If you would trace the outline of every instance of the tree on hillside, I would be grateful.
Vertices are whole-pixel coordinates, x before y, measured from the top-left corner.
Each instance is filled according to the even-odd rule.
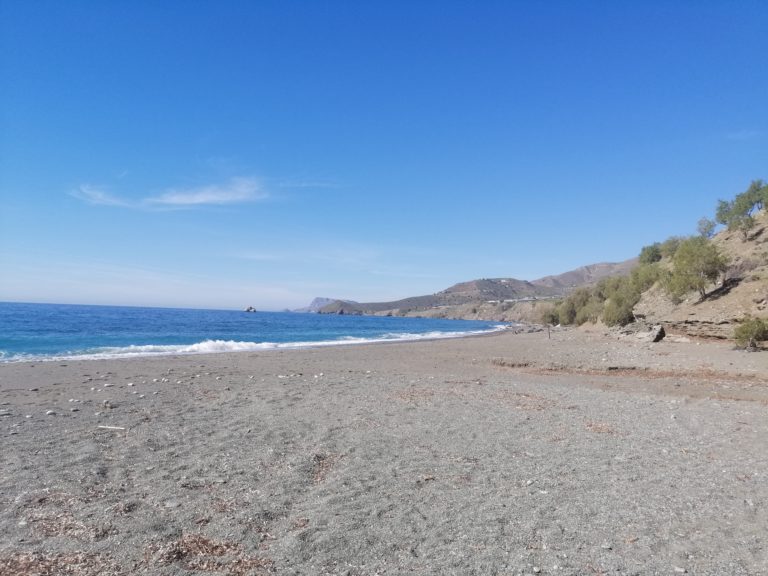
[[[663,257],[672,258],[676,252],[680,244],[684,239],[684,238],[677,236],[672,236],[660,244],[660,250]]]
[[[701,236],[709,239],[714,235],[714,231],[716,226],[716,222],[706,217],[702,217],[698,222],[697,231]]]
[[[755,224],[753,214],[768,204],[768,188],[762,180],[754,180],[746,191],[738,195],[731,201],[719,200],[716,212],[716,221],[732,231],[739,230],[742,234],[743,240],[747,240],[750,232]]]
[[[696,290],[702,299],[706,296],[706,287],[716,281],[720,275],[727,269],[728,261],[726,257],[721,254],[715,245],[703,237],[699,236],[686,239],[680,243],[673,259],[673,271],[666,283],[667,290],[674,298],[680,298],[689,291]]]
[[[660,261],[662,258],[661,246],[658,242],[647,246],[642,247],[639,257],[639,264],[649,264]]]

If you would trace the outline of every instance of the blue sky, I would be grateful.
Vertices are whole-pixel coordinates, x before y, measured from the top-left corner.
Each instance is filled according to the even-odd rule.
[[[0,300],[46,302],[273,309],[303,306],[315,295],[374,301],[437,292],[457,282],[482,277],[536,278],[590,263],[628,259],[650,242],[694,232],[698,218],[713,215],[716,201],[743,191],[752,179],[768,179],[768,2],[591,2],[485,1],[356,2],[232,1],[70,1],[2,0],[0,8]]]

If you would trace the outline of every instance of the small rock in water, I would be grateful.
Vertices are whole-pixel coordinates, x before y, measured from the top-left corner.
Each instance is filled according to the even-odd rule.
[[[129,382],[128,384],[127,382],[127,386],[132,387],[134,386],[134,383],[133,382]]]
[[[56,412],[53,410],[47,410],[46,413],[46,415],[52,416],[50,415],[56,415]]]

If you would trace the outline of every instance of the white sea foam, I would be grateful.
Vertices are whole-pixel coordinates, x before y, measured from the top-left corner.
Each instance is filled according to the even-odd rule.
[[[33,360],[39,361],[85,360],[109,359],[177,355],[189,355],[234,352],[252,352],[276,349],[290,349],[407,341],[455,338],[492,333],[506,329],[507,325],[497,325],[487,330],[444,332],[412,333],[389,333],[377,338],[343,337],[337,340],[293,342],[276,343],[272,342],[255,342],[224,340],[209,340],[187,345],[133,345],[122,347],[99,348],[83,353],[69,354],[43,357],[37,356],[21,355],[5,357],[0,356],[0,362],[27,361]]]

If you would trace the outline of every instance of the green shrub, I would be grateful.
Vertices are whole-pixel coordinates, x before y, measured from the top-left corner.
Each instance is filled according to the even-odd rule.
[[[559,323],[565,325],[569,325],[574,323],[577,312],[576,307],[572,299],[568,297],[559,305],[557,310]]]
[[[676,236],[671,236],[660,245],[660,250],[663,257],[670,258],[674,257],[677,250],[684,238]]]
[[[633,307],[636,302],[632,303],[626,301],[612,300],[607,300],[604,306],[602,318],[604,323],[609,326],[623,326],[634,321]]]
[[[602,301],[592,298],[577,310],[574,323],[579,326],[587,322],[595,323],[600,319],[603,309],[603,305]]]
[[[706,288],[717,280],[720,275],[727,270],[728,260],[719,251],[716,246],[704,237],[699,236],[689,238],[680,243],[673,259],[673,270],[671,275],[665,283],[665,288],[671,297],[678,300],[690,291],[697,290],[702,301],[706,295]]]
[[[756,348],[759,342],[768,340],[768,322],[759,318],[748,318],[743,320],[735,330],[734,337],[738,345],[747,348]]]
[[[644,246],[641,250],[639,257],[639,264],[651,264],[660,261],[662,258],[661,246],[658,242],[647,246]]]
[[[539,317],[541,323],[546,324],[556,325],[560,323],[558,312],[556,306],[549,305],[541,310]]]

